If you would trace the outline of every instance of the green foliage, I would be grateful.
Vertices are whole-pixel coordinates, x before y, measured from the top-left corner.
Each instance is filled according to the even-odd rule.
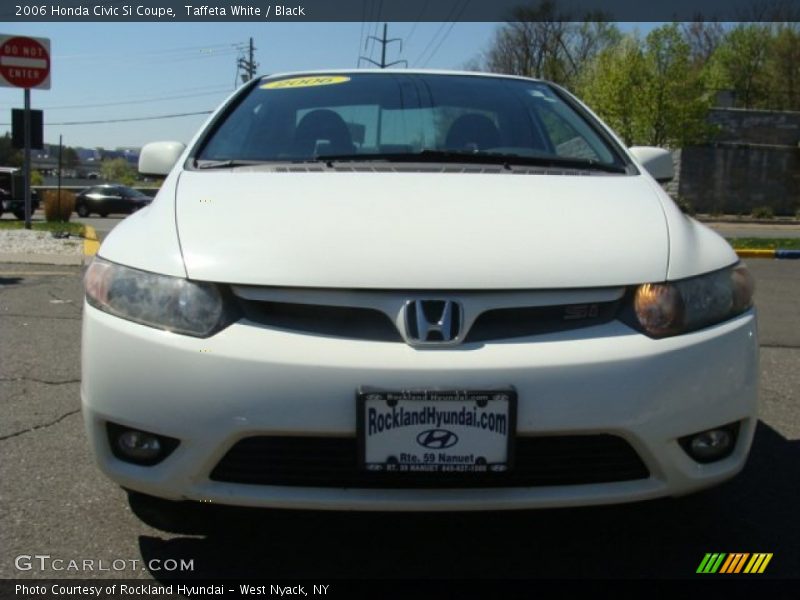
[[[32,230],[58,232],[66,232],[76,236],[82,236],[84,232],[84,227],[82,224],[69,222],[54,221],[52,222],[32,222]],[[0,230],[16,230],[24,228],[24,222],[17,220],[2,220],[0,223]]]
[[[724,24],[701,21],[667,24],[653,30],[643,39],[637,33],[624,35],[612,24],[603,21],[600,15],[568,15],[551,0],[541,0],[538,4],[519,7],[512,14],[513,18],[498,29],[491,47],[484,53],[482,64],[486,70],[547,79],[573,89],[594,110],[617,131],[627,144],[665,145],[675,147],[706,142],[713,138],[714,128],[706,123],[706,116],[719,90],[733,91],[734,107],[773,110],[800,110],[800,21],[786,17],[765,19],[755,23]]]
[[[800,110],[800,23],[794,22],[774,23],[741,23],[727,31],[720,44],[706,65],[709,83],[713,88],[731,90],[734,95],[734,106],[740,108],[776,110]]]
[[[80,165],[80,158],[77,152],[74,148],[70,147],[64,147],[62,151],[62,167],[66,169],[74,169]]]
[[[681,197],[676,199],[676,203],[682,212],[689,215],[695,215],[696,211],[694,207],[691,202]]]
[[[510,19],[496,31],[492,45],[480,61],[485,70],[545,79],[571,88],[579,77],[584,64],[606,48],[617,43],[621,37],[618,28],[601,14],[572,15],[559,8],[554,0],[541,0],[537,5],[522,5],[514,9]]]
[[[44,184],[44,178],[42,174],[37,170],[32,170],[30,174],[30,182],[31,186],[40,186]]]
[[[774,36],[771,42],[766,68],[766,72],[768,96],[767,106],[774,109],[793,110],[800,110],[800,32],[798,23],[783,23],[778,25]]]
[[[751,215],[755,218],[760,219],[774,219],[774,213],[773,209],[769,206],[759,206],[753,208]]]
[[[669,24],[653,30],[644,41],[635,35],[627,36],[614,46],[605,50],[586,66],[577,91],[620,135],[627,145],[649,145],[679,147],[706,139],[710,133],[705,118],[711,103],[711,95],[705,92],[705,78],[702,71],[692,68],[691,48],[676,24]]]
[[[128,185],[134,185],[136,180],[136,170],[132,167],[128,161],[123,158],[118,158],[114,159],[108,159],[101,162],[101,175],[103,179],[117,183]]]
[[[800,238],[763,238],[746,237],[744,238],[728,238],[727,241],[736,249],[744,248],[753,249],[785,249],[800,250]]]
[[[645,57],[639,39],[634,36],[626,36],[620,43],[608,48],[587,64],[578,83],[578,93],[621,137],[628,146],[641,143],[645,136],[645,107],[639,96],[648,83]]]
[[[653,30],[645,40],[645,62],[648,84],[641,95],[645,102],[645,123],[647,144],[659,146],[665,145],[681,147],[705,139],[707,131],[705,120],[710,104],[710,95],[705,93],[705,85],[702,74],[691,69],[690,46],[682,36],[677,24],[669,24]]]
[[[728,32],[712,59],[713,67],[717,73],[717,81],[720,87],[731,89],[735,92],[737,105],[746,108],[753,108],[762,104],[767,95],[767,78],[766,68],[771,40],[769,25],[741,23]]]
[[[0,166],[4,166],[21,167],[23,163],[23,155],[21,151],[13,148],[12,145],[12,139],[10,133],[6,132],[6,134],[0,137]]]

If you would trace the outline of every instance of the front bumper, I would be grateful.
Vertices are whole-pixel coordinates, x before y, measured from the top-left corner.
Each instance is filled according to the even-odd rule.
[[[147,328],[84,306],[82,402],[86,427],[101,470],[122,486],[154,496],[248,506],[320,509],[396,510],[488,510],[614,503],[685,494],[729,479],[743,468],[757,423],[758,351],[755,311],[750,311],[725,323],[678,337],[652,341],[616,321],[590,328],[497,343],[467,344],[446,349],[418,350],[401,343],[348,340],[277,330],[242,321],[205,340]],[[647,479],[599,484],[481,489],[392,489],[320,488],[238,484],[213,481],[208,476],[230,447],[245,437],[263,435],[354,436],[356,419],[355,389],[363,385],[395,389],[426,388],[471,389],[513,385],[518,391],[517,435],[553,435],[612,434],[627,440],[651,472]],[[111,455],[105,424],[109,421],[181,439],[178,449],[160,464],[146,468],[124,462]],[[680,448],[677,438],[733,422],[741,423],[736,449],[729,457],[711,464],[698,464]]]

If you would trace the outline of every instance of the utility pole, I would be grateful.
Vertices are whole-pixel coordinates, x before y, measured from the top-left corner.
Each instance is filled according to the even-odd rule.
[[[255,77],[258,65],[254,59],[254,52],[255,50],[252,36],[249,39],[249,45],[248,60],[241,56],[238,60],[237,65],[243,72],[241,76],[243,84],[251,80]]]
[[[365,48],[369,39],[373,39],[382,45],[381,56],[381,63],[376,62],[367,57],[361,56],[359,57],[359,61],[364,60],[383,69],[401,63],[405,63],[406,67],[408,66],[408,62],[405,60],[399,60],[386,64],[386,48],[388,44],[396,41],[400,41],[400,52],[402,52],[402,38],[397,38],[387,39],[387,23],[384,23],[383,30],[383,38],[378,38],[374,36],[368,36],[365,42]]]
[[[31,221],[32,215],[30,173],[31,175],[31,139],[30,88],[27,86],[24,90],[24,108],[25,112],[24,117],[24,197],[25,229],[32,229]]]
[[[61,133],[59,137],[58,170],[58,192],[57,190],[58,198],[58,219],[62,220],[61,201],[62,169],[63,140],[63,136]]]

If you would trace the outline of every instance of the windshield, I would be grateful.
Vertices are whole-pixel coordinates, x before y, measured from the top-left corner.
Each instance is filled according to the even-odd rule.
[[[198,164],[232,165],[237,162],[322,160],[326,157],[350,160],[400,159],[417,154],[438,160],[466,155],[537,159],[570,159],[570,163],[624,166],[624,162],[589,116],[578,112],[548,84],[524,80],[480,76],[401,73],[352,73],[344,75],[313,75],[301,77],[262,79],[210,134],[195,158]]]

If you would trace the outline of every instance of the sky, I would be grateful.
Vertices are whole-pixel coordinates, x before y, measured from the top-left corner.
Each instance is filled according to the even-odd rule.
[[[242,50],[253,37],[259,75],[300,70],[355,68],[360,54],[380,61],[380,45],[365,41],[369,35],[382,35],[382,23],[108,23],[2,23],[0,33],[50,38],[51,44],[51,90],[31,90],[31,108],[44,110],[44,142],[57,143],[61,134],[65,145],[92,148],[139,147],[150,141],[173,140],[187,143],[207,119],[207,115],[154,119],[150,117],[214,110],[241,82],[236,79],[236,64]],[[403,38],[402,52],[398,42],[387,46],[387,62],[404,59],[414,68],[460,69],[488,48],[498,24],[481,22],[440,23],[436,22],[406,23],[388,23],[388,38]],[[0,87],[0,135],[10,129],[10,109],[23,107],[23,89]],[[66,125],[65,123],[143,118],[149,119],[129,122]]]

